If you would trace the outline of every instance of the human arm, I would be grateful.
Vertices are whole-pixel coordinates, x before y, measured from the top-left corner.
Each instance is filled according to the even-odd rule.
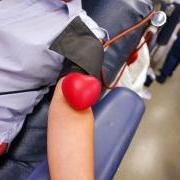
[[[50,174],[52,180],[74,180],[72,179],[79,180],[94,180],[94,121],[93,114],[90,108],[86,110],[82,111],[78,111],[71,108],[64,98],[61,91],[61,82],[59,82],[56,88],[50,107],[49,111],[48,124],[48,158]]]

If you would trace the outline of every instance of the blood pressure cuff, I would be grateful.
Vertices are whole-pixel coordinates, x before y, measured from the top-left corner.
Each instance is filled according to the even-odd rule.
[[[85,24],[81,19],[80,17],[76,17],[65,29],[57,38],[52,44],[50,48],[52,50],[62,55],[71,62],[71,65],[69,71],[81,71],[81,70],[87,73],[88,74],[92,75],[99,79],[100,79],[100,70],[102,66],[104,58],[104,51],[102,43],[100,41],[91,31]]]

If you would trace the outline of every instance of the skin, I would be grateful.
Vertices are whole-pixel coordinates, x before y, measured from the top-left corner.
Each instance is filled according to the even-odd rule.
[[[94,180],[94,119],[91,107],[84,111],[78,111],[73,109],[65,100],[61,90],[61,86],[62,80],[57,84],[54,94],[49,110],[48,119],[48,158],[49,168],[51,180]],[[64,2],[68,2],[72,0],[64,0]],[[104,42],[100,39],[101,43]]]
[[[61,80],[57,85],[54,94],[50,107],[49,111],[48,122],[48,160],[51,180],[94,180],[94,119],[93,114],[91,108],[84,111],[78,111],[71,108],[64,98],[61,89]]]

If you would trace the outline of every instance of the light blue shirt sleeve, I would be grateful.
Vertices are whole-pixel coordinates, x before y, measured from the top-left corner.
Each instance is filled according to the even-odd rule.
[[[37,88],[44,85],[51,85],[55,84],[62,68],[64,57],[50,50],[49,51],[49,46],[64,29],[76,16],[80,16],[81,18],[97,37],[102,39],[107,35],[86,13],[81,6],[81,0],[74,0],[69,3],[64,3],[59,0],[45,0],[41,1],[37,0],[6,0],[4,1],[0,1],[0,40],[0,92],[12,91]],[[21,129],[26,116],[33,111],[34,106],[41,100],[44,94],[48,92],[48,87],[39,91],[28,92],[24,93],[7,95],[0,96],[0,144],[4,142],[10,144]]]

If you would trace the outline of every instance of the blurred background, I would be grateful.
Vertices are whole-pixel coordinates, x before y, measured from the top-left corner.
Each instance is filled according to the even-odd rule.
[[[159,30],[158,35],[154,36],[152,42],[149,46],[151,59],[151,66],[149,69],[145,85],[145,91],[148,100],[145,101],[146,105],[146,111],[134,138],[116,175],[115,180],[130,180],[134,179],[141,180],[180,180],[180,80],[180,68],[179,64],[180,60],[180,22],[179,24],[180,16],[180,1],[174,1],[166,0],[162,1],[156,0],[154,2],[156,10],[162,10],[166,12],[167,16],[167,23]]]

